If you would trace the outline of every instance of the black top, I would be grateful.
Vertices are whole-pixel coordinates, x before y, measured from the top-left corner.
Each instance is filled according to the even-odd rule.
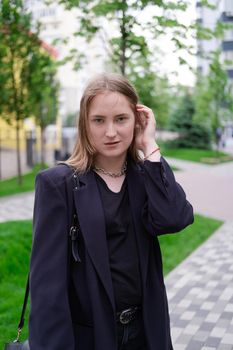
[[[135,235],[131,215],[126,180],[124,180],[121,190],[117,193],[111,191],[103,179],[96,173],[96,178],[102,201],[105,217],[107,241],[108,247],[110,267],[112,278],[116,306],[116,310],[120,311],[130,306],[141,304],[141,279],[140,275],[138,254]]]

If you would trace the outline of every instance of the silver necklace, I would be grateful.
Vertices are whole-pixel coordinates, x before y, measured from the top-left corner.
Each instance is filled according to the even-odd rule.
[[[93,170],[100,172],[106,175],[111,177],[116,178],[123,176],[126,172],[127,168],[127,161],[126,161],[123,166],[121,170],[121,171],[114,173],[116,172],[109,172],[104,169],[94,166],[93,165]]]

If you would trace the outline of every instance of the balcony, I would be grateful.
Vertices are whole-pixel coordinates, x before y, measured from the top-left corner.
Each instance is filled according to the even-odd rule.
[[[233,79],[233,69],[227,69],[228,77],[232,79]]]
[[[199,24],[203,24],[203,19],[200,17],[196,19],[196,23]]]
[[[222,50],[225,51],[233,51],[233,40],[231,41],[223,41],[222,44]]]
[[[225,22],[233,22],[233,8],[231,12],[227,11],[229,12],[223,12],[220,17],[220,21]]]

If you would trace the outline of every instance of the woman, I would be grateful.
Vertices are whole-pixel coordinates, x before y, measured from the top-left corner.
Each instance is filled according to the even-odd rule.
[[[138,103],[138,98],[134,88],[124,77],[112,74],[99,76],[88,84],[81,100],[79,123],[79,136],[73,152],[66,165],[60,165],[42,172],[37,176],[34,215],[34,239],[31,260],[30,286],[31,290],[31,306],[29,328],[29,341],[32,350],[172,350],[166,292],[163,279],[161,255],[157,236],[161,234],[177,232],[193,222],[193,211],[180,185],[176,183],[172,171],[160,154],[160,150],[155,141],[156,124],[152,110]],[[78,220],[78,237],[70,254],[68,232],[72,223],[72,215],[76,211]]]

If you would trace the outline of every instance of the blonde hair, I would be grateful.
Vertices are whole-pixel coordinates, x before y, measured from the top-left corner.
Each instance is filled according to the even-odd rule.
[[[105,92],[117,92],[123,94],[128,99],[134,110],[135,116],[135,122],[141,126],[141,121],[136,111],[136,106],[138,102],[138,96],[135,89],[124,76],[116,74],[101,74],[91,80],[85,89],[80,102],[80,110],[78,122],[78,136],[72,153],[66,163],[74,168],[79,172],[82,173],[90,169],[94,161],[95,149],[89,140],[88,131],[88,116],[90,105],[94,97]],[[139,153],[135,144],[135,135],[128,151],[132,158],[136,161],[140,159]]]

